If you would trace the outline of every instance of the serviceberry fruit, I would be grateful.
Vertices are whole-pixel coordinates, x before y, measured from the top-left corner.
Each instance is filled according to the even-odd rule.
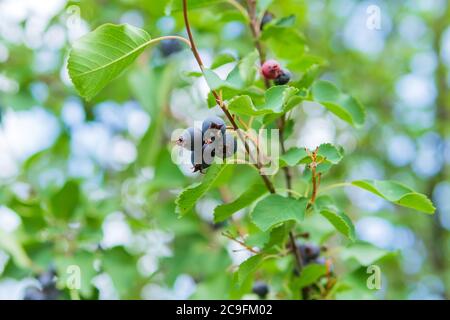
[[[45,294],[42,291],[35,287],[27,287],[25,290],[24,296],[23,299],[26,300],[46,300]]]
[[[28,287],[25,289],[24,300],[57,300],[61,293],[60,290],[56,288],[56,278],[57,274],[55,269],[52,266],[50,269],[44,272],[37,276],[37,280],[39,281],[41,288],[33,287]]]
[[[194,151],[195,145],[201,146],[203,143],[202,131],[198,128],[191,127],[187,129],[186,129],[176,142],[178,145],[183,147],[187,149],[187,150]]]
[[[267,11],[264,14],[263,18],[262,18],[260,26],[260,30],[263,30],[264,26],[271,22],[273,20],[274,16],[273,14]]]
[[[227,127],[225,123],[221,118],[217,117],[209,117],[205,119],[202,124],[202,132],[203,134],[210,129],[213,129],[220,130],[224,135],[227,128]]]
[[[262,75],[267,79],[272,80],[273,80],[279,77],[282,71],[280,64],[277,61],[273,60],[268,60],[262,65],[261,70]]]
[[[183,48],[181,44],[178,40],[174,39],[166,39],[161,41],[160,45],[160,49],[161,53],[164,57],[168,57],[182,50]]]
[[[308,264],[312,262],[320,256],[320,247],[313,244],[299,244],[297,246],[299,250],[301,257],[305,264]]]
[[[275,85],[284,85],[288,83],[289,83],[290,79],[291,79],[291,75],[289,71],[283,70],[282,70],[280,75],[274,80]]]
[[[217,156],[223,159],[231,157],[232,155],[236,153],[237,149],[237,141],[235,137],[231,134],[230,133],[226,133],[224,137],[222,139],[216,140],[215,144],[216,146],[216,152]]]
[[[262,299],[264,299],[267,295],[269,291],[269,289],[266,283],[262,281],[256,281],[253,286],[252,291],[254,293],[260,297]]]
[[[215,155],[215,146],[212,144],[204,144],[201,151],[199,150],[194,150],[191,155],[191,162],[193,166],[194,170],[193,172],[197,172],[198,171],[203,172],[203,170],[209,167],[212,163],[214,159]]]
[[[218,135],[218,131],[220,131],[223,137],[225,135],[226,127],[226,125],[224,121],[220,118],[216,116],[212,116],[214,117],[209,117],[203,121],[202,126],[203,141],[214,141],[215,139]]]
[[[55,283],[56,271],[52,266],[50,269],[40,274],[37,278],[43,288],[54,286]]]

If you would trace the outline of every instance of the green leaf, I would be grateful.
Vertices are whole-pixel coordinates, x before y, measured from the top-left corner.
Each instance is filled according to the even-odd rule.
[[[230,111],[243,115],[256,116],[266,114],[272,112],[270,110],[258,109],[254,106],[252,99],[247,95],[242,95],[244,96],[238,96],[234,98],[230,101],[228,106]]]
[[[71,218],[77,207],[80,197],[80,193],[79,186],[77,182],[70,179],[51,199],[51,206],[52,212],[55,216],[66,220]]]
[[[188,10],[190,10],[202,8],[219,3],[223,3],[227,0],[190,0],[188,1],[187,2],[187,6]],[[172,0],[172,4],[171,9],[174,12],[183,10],[183,2],[180,0]]]
[[[238,273],[238,284],[241,286],[257,269],[262,262],[264,257],[260,254],[251,257],[246,260],[239,266]]]
[[[317,161],[320,162],[336,165],[343,159],[343,150],[341,147],[337,147],[331,144],[327,143],[319,146],[317,154]],[[290,149],[284,154],[280,158],[280,166],[295,166],[301,164],[307,164],[311,163],[311,159],[307,151],[303,148],[299,148],[295,147]],[[309,151],[312,153],[312,150]]]
[[[215,69],[220,67],[231,62],[233,62],[235,61],[235,57],[232,55],[228,53],[223,53],[218,55],[214,58],[214,59],[211,65],[210,69]]]
[[[248,86],[252,84],[255,80],[256,76],[258,72],[257,62],[259,59],[259,55],[258,53],[255,49],[254,51],[247,55],[239,62],[238,66],[239,74],[245,86]]]
[[[251,217],[256,226],[263,231],[267,231],[274,226],[280,223],[292,220],[300,222],[303,220],[305,213],[308,199],[304,198],[297,199],[284,197],[276,194],[271,194],[258,202],[252,212]]]
[[[268,8],[273,2],[273,0],[258,0],[260,1],[256,1],[257,8],[257,12],[261,15],[263,15]]]
[[[197,183],[188,187],[181,192],[178,196],[175,202],[176,204],[176,212],[181,216],[183,216],[189,212],[193,208],[195,204],[215,183],[218,178],[222,172],[227,166],[226,164],[222,165],[214,164],[206,170],[208,170],[203,179],[202,183]]]
[[[233,214],[238,211],[252,204],[256,200],[269,191],[267,189],[264,185],[258,183],[252,186],[246,191],[240,195],[237,199],[232,202],[220,205],[215,208],[214,213],[214,221],[217,223],[225,220]]]
[[[287,112],[299,104],[303,100],[302,96],[297,95],[299,90],[293,87],[285,86],[274,86],[267,90],[265,94],[265,101],[262,105],[255,106],[252,100],[248,95],[236,96],[229,102],[229,110],[239,114],[246,115],[255,116],[269,114],[273,114],[277,117],[282,114]]]
[[[0,248],[4,250],[9,253],[17,266],[24,268],[31,268],[32,262],[23,248],[21,244],[14,235],[6,232],[0,229]]]
[[[342,259],[347,260],[352,259],[356,260],[360,264],[364,266],[368,266],[385,257],[394,253],[377,247],[376,247],[369,243],[360,241],[357,241],[342,250],[341,255]]]
[[[315,101],[321,104],[341,119],[356,127],[360,126],[364,123],[366,114],[364,109],[360,102],[348,95],[341,92],[335,85],[330,82],[321,80],[314,83],[312,87],[312,94]]]
[[[295,59],[302,55],[305,51],[305,41],[303,36],[294,25],[295,21],[295,16],[291,16],[279,19],[265,26],[261,36],[261,39],[268,44],[269,48],[274,51],[274,52],[277,57],[289,60]]]
[[[290,149],[284,154],[280,157],[280,166],[295,166],[302,163],[308,159],[309,159],[309,156],[305,148],[299,148],[295,147]]]
[[[249,54],[244,57],[231,72],[227,76],[226,80],[222,80],[215,72],[209,69],[204,69],[204,75],[207,82],[211,90],[222,90],[226,88],[235,90],[242,89],[246,88],[250,86],[254,83],[258,70],[256,63],[259,57],[256,50]]]
[[[103,252],[102,260],[102,268],[112,279],[115,288],[122,299],[138,298],[130,295],[139,288],[135,287],[138,286],[140,276],[136,267],[137,262],[134,256],[130,254],[122,247],[114,247]]]
[[[303,269],[300,277],[296,280],[295,287],[300,289],[306,287],[315,283],[323,276],[327,273],[327,268],[325,265],[313,264],[309,264]]]
[[[355,241],[355,228],[350,218],[344,213],[339,210],[333,210],[329,208],[327,209],[322,209],[319,213],[323,216],[341,233],[352,241]]]
[[[93,290],[93,286],[90,281],[94,278],[97,273],[94,268],[94,263],[95,257],[94,253],[82,250],[83,251],[78,251],[72,256],[63,255],[57,256],[55,260],[58,271],[59,276],[59,280],[62,284],[66,285],[72,273],[68,273],[70,265],[76,266],[80,268],[80,274],[81,286],[80,291],[83,296],[88,297],[92,294]]]
[[[203,73],[206,81],[208,85],[211,90],[217,90],[223,87],[233,87],[227,81],[223,80],[213,71],[209,69],[204,69]]]
[[[411,208],[425,213],[432,214],[435,212],[435,208],[432,202],[424,195],[416,192],[404,185],[398,182],[392,181],[365,180],[352,181],[352,185],[359,187],[377,195],[389,201],[401,206]]]
[[[141,29],[125,24],[120,25],[104,24],[95,30],[80,38],[74,43],[68,59],[68,69],[70,77],[79,94],[88,100],[92,99],[95,95],[109,83],[123,72],[143,51],[151,42],[151,38],[147,32]]]
[[[334,227],[338,231],[345,236],[351,241],[355,241],[356,238],[355,233],[355,228],[350,218],[335,205],[334,201],[331,197],[327,196],[321,196],[317,198],[313,208],[329,221]]]
[[[301,98],[295,95],[300,91],[296,88],[287,86],[274,86],[267,90],[265,96],[265,105],[261,107],[261,109],[270,110],[274,113],[281,114],[286,112],[292,109],[292,99],[299,102],[298,98]]]

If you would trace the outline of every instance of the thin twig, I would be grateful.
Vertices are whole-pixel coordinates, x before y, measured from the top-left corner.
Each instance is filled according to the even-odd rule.
[[[260,41],[260,28],[261,24],[258,20],[256,9],[256,0],[247,0],[248,14],[250,18],[249,24],[256,48],[259,54],[260,60],[260,65],[262,66],[266,59],[266,54],[262,45]],[[300,274],[303,267],[303,263],[301,255],[298,253],[298,249],[296,244],[294,235],[292,231],[290,231],[289,234],[291,246],[293,250],[295,257],[297,268],[298,274]],[[283,115],[280,120],[278,126],[280,138],[280,144],[281,150],[284,155],[285,151],[284,137],[285,121],[285,115]],[[285,176],[287,191],[288,189],[288,196],[291,197],[292,195],[292,175],[291,171],[289,167],[285,167],[281,170],[283,170]],[[264,77],[264,82],[266,89],[270,89],[270,81]]]
[[[244,144],[247,153],[252,157],[249,146],[242,134],[239,130],[239,127],[220,96],[215,90],[211,90],[211,94],[212,93],[218,105],[222,110],[232,125],[237,132],[239,137]],[[183,0],[183,15],[186,28],[189,40],[191,44],[191,49],[198,64],[201,70],[204,71],[204,65],[195,43],[191,29],[188,16],[187,4],[187,0]],[[266,186],[271,193],[275,193],[275,188],[270,180],[267,176],[260,174]],[[256,159],[255,165],[259,171],[262,167],[261,163]]]
[[[242,241],[234,237],[230,234],[225,232],[222,232],[222,235],[231,240],[239,244],[249,251],[256,254],[259,254],[260,252],[254,249],[246,244]]]
[[[298,248],[295,241],[295,237],[292,231],[290,231],[289,233],[290,243],[291,241],[292,250],[294,254],[296,263],[297,270],[299,274],[299,276],[303,268],[303,262]]]

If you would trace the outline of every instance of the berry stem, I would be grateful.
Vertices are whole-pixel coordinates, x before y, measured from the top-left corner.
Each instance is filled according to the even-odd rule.
[[[212,93],[218,105],[222,110],[230,122],[233,127],[237,132],[240,139],[244,144],[245,149],[251,158],[252,156],[249,146],[241,132],[235,120],[227,108],[225,103],[221,97],[215,90],[211,90]],[[183,13],[184,21],[188,36],[190,44],[191,49],[196,60],[201,70],[204,71],[204,65],[195,43],[194,39],[190,25],[188,15],[187,4],[187,0],[183,0]],[[275,193],[275,188],[273,184],[267,176],[260,174],[266,186],[271,193]],[[255,167],[259,170],[263,167],[259,161],[260,160],[255,160]]]
[[[249,24],[252,35],[254,39],[255,46],[259,54],[261,67],[264,63],[266,59],[266,55],[263,47],[259,39],[260,37],[260,23],[258,22],[258,18],[256,12],[256,0],[247,0],[248,14],[250,20]],[[264,77],[264,81],[266,88],[270,88],[270,84],[269,80]]]
[[[262,66],[266,60],[266,54],[260,40],[260,23],[258,20],[256,9],[257,0],[247,0],[248,14],[250,18],[250,28],[252,35],[254,39],[255,46],[259,54],[260,60],[260,65]],[[291,246],[294,254],[297,267],[298,274],[300,275],[303,268],[303,262],[297,246],[295,242],[295,238],[293,232],[291,230],[289,234]],[[283,155],[285,152],[284,136],[285,122],[285,117],[284,113],[278,122],[278,126],[280,138],[280,145]],[[284,167],[283,170],[285,177],[287,190],[288,190],[292,190],[292,175],[291,171],[289,167]],[[269,80],[263,76],[266,89],[269,89],[271,85]],[[288,191],[288,196],[291,197],[292,196],[292,192]]]
[[[246,244],[242,241],[233,236],[229,233],[225,232],[222,232],[222,235],[231,240],[239,244],[246,249],[251,252],[255,254],[259,254],[260,252],[254,249]]]

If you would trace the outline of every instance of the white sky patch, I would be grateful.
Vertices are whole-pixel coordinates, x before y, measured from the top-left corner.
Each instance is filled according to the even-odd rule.
[[[132,239],[132,233],[131,229],[125,219],[124,215],[120,212],[115,212],[107,216],[102,226],[103,234],[103,238],[101,243],[103,247],[107,248],[111,248],[116,246],[127,245],[131,243]]]
[[[153,284],[151,283],[145,286],[142,290],[141,295],[143,299],[152,300],[186,300],[195,292],[196,288],[196,284],[194,280],[191,276],[184,274],[180,274],[175,281],[173,288],[169,288],[161,286],[157,284]]]
[[[144,26],[144,19],[140,11],[136,10],[129,10],[124,13],[120,18],[120,23],[126,23],[134,26],[139,28],[143,28]]]
[[[0,228],[4,231],[9,233],[13,232],[20,226],[21,222],[20,218],[16,212],[5,206],[0,206]]]
[[[239,265],[243,262],[249,258],[254,255],[254,254],[235,241],[229,240],[229,242],[227,246],[227,250],[230,257],[232,259],[233,265]]]
[[[67,126],[71,127],[82,124],[84,121],[86,116],[83,107],[82,103],[80,99],[76,97],[70,97],[64,102],[61,114],[62,118],[64,122]]]
[[[441,40],[442,42],[441,47],[442,45],[441,56],[447,65],[448,66],[450,66],[450,27],[447,27],[447,28],[443,35]]]
[[[204,221],[213,223],[214,218],[214,208],[221,204],[220,202],[214,199],[210,198],[200,199],[196,204],[196,211],[198,214]]]
[[[379,247],[384,248],[391,248],[394,238],[395,229],[390,222],[384,219],[376,217],[366,217],[359,220],[356,224],[356,229],[359,239],[369,242]]]
[[[98,275],[91,280],[94,285],[99,291],[99,299],[102,300],[117,300],[119,299],[119,295],[117,291],[114,286],[112,279],[108,274],[104,273]]]
[[[450,230],[450,200],[449,202],[450,196],[450,182],[442,182],[437,185],[433,191],[433,200],[436,205],[438,209],[439,219],[442,225],[448,230]]]
[[[24,296],[26,288],[32,286],[37,286],[38,284],[36,279],[32,278],[24,278],[20,280],[10,279],[12,278],[7,278],[0,281],[0,300],[22,300]]]
[[[128,131],[132,137],[136,139],[140,139],[146,132],[150,124],[151,120],[149,115],[145,111],[134,108],[128,111],[126,117],[127,127]]]
[[[436,97],[436,89],[434,85],[432,77],[423,76],[414,74],[408,74],[401,77],[398,81],[396,85],[396,91],[397,95],[403,103],[409,107],[414,108],[420,108],[427,107],[433,104]]]
[[[427,31],[427,27],[424,21],[419,17],[415,15],[407,15],[400,20],[398,28],[400,36],[406,41],[410,43],[411,45],[415,45],[420,42],[421,38],[424,37]]]
[[[416,149],[414,141],[409,137],[405,135],[395,135],[390,138],[386,144],[388,153],[387,154],[390,161],[395,165],[400,167],[409,164],[415,158],[416,154]]]
[[[348,18],[347,23],[345,26],[343,36],[346,47],[368,54],[366,55],[377,55],[383,50],[385,42],[385,36],[391,31],[391,21],[388,10],[378,1],[364,1],[356,6],[356,7]],[[380,30],[372,30],[367,27],[367,21],[370,17],[367,13],[367,8],[371,5],[375,5],[380,7]]]
[[[6,143],[0,144],[0,153],[6,152],[11,154],[14,158],[23,161],[35,153],[51,146],[59,135],[60,130],[58,122],[54,116],[39,106],[26,111],[7,111],[3,120],[3,130],[0,131],[0,141],[5,140]]]
[[[0,43],[0,63],[3,63],[7,61],[9,57],[9,50],[4,44]]]
[[[336,131],[334,123],[330,119],[326,117],[318,117],[316,118],[309,118],[305,123],[302,128],[297,142],[297,146],[302,147],[306,147],[312,149],[324,143],[334,143]]]
[[[137,156],[137,151],[136,147],[134,143],[128,140],[121,137],[115,137],[112,141],[112,146],[111,144],[112,152],[112,166],[121,166],[128,165],[133,162],[134,162]]]

